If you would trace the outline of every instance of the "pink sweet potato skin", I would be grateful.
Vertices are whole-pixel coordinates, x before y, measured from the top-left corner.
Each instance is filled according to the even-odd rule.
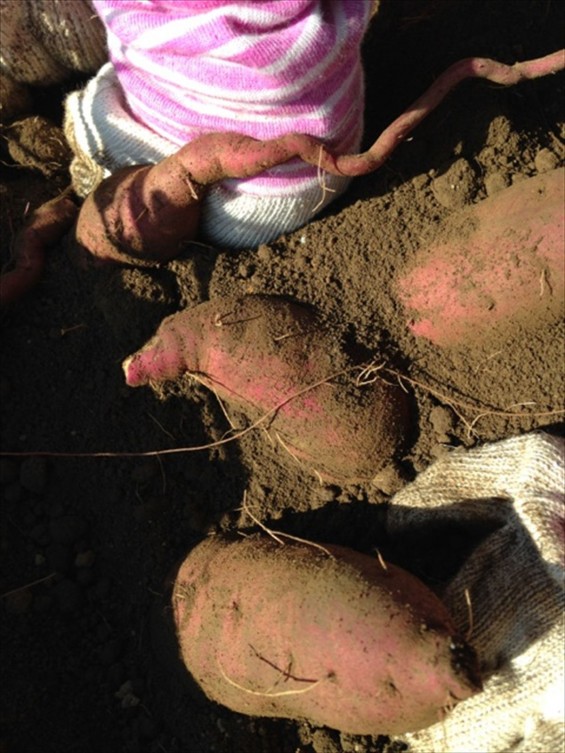
[[[202,542],[188,555],[177,573],[171,603],[183,662],[208,697],[240,713],[307,720],[352,734],[399,734],[428,726],[442,719],[446,709],[481,690],[474,652],[458,638],[449,615],[440,600],[414,576],[392,565],[342,547],[323,545],[325,550],[292,540],[281,544],[266,535],[230,540],[215,535]]]
[[[440,346],[457,346],[480,345],[519,327],[531,330],[551,323],[564,314],[564,236],[565,176],[562,168],[522,181],[460,213],[451,221],[444,241],[419,251],[410,267],[400,274],[396,282],[396,295],[405,307],[408,326],[416,336],[423,337]]]
[[[8,307],[17,302],[37,285],[41,277],[45,265],[48,248],[57,244],[71,227],[78,213],[78,206],[64,193],[34,210],[16,236],[14,241],[13,254],[9,269],[0,275],[0,308]]]
[[[185,243],[195,237],[200,215],[200,201],[194,185],[177,172],[178,166],[172,157],[156,166],[134,166],[121,169],[105,180],[86,199],[80,211],[75,232],[75,237],[79,247],[84,250],[91,266],[100,266],[110,263],[133,264],[142,261],[156,261],[165,262],[179,255]]]
[[[186,372],[192,373],[229,405],[247,414],[252,420],[269,413],[263,424],[296,458],[329,479],[354,480],[369,479],[390,461],[403,441],[408,420],[408,396],[400,387],[377,378],[369,385],[358,387],[354,384],[355,372],[350,370],[338,379],[327,379],[351,365],[330,333],[322,328],[311,308],[273,297],[256,295],[210,301],[174,315],[163,322],[154,338],[143,348],[123,363],[127,384],[133,386],[174,379]]]

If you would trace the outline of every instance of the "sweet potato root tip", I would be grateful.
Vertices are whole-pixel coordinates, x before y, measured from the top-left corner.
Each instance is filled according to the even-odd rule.
[[[39,281],[44,268],[47,248],[59,242],[71,227],[78,213],[78,207],[68,196],[63,195],[44,204],[34,211],[14,239],[13,256],[9,263],[11,268],[0,275],[0,307],[6,307],[16,302],[35,287]]]
[[[321,162],[321,168],[328,172],[354,176],[364,175],[378,169],[392,154],[397,147],[444,99],[454,89],[465,80],[473,78],[481,78],[504,86],[514,85],[528,79],[533,79],[557,73],[565,68],[565,50],[560,50],[540,58],[508,65],[490,59],[474,57],[461,60],[451,66],[402,114],[385,129],[366,153],[355,155],[344,155]]]
[[[475,653],[459,636],[444,605],[426,586],[407,572],[389,563],[385,571],[377,559],[334,545],[313,546],[305,542],[290,541],[281,544],[263,535],[233,541],[216,535],[196,546],[181,565],[173,588],[172,605],[182,659],[191,674],[210,698],[242,714],[307,720],[352,734],[398,734],[419,729],[441,720],[445,707],[470,697],[482,688]]]
[[[409,397],[400,387],[378,379],[366,386],[356,386],[352,364],[333,335],[321,325],[311,308],[274,297],[254,295],[210,301],[167,318],[147,345],[123,363],[127,384],[134,386],[176,378],[183,372],[193,373],[228,405],[247,414],[252,421],[266,417],[263,425],[281,438],[281,443],[306,465],[329,479],[349,481],[370,479],[391,460],[405,439],[409,408]]]
[[[186,368],[182,352],[179,348],[164,347],[162,343],[157,343],[154,350],[151,340],[144,349],[124,360],[123,369],[127,385],[133,387],[142,386],[154,381],[172,380],[182,375]]]

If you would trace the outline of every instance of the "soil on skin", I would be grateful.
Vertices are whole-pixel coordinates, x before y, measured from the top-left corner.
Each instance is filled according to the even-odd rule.
[[[254,522],[241,503],[260,521],[305,537],[352,546],[363,551],[388,550],[381,527],[388,497],[452,446],[471,446],[533,430],[561,431],[556,415],[563,392],[563,322],[528,322],[482,345],[443,350],[412,336],[391,290],[391,280],[454,212],[529,176],[547,171],[563,163],[563,74],[505,89],[479,81],[463,83],[417,130],[378,173],[354,180],[346,194],[307,226],[268,245],[236,253],[195,244],[179,259],[160,269],[116,269],[84,275],[70,263],[65,247],[53,249],[41,285],[27,300],[2,316],[0,407],[3,450],[30,454],[0,459],[1,507],[0,641],[2,660],[0,751],[8,753],[183,752],[190,753],[376,753],[403,749],[401,743],[378,737],[353,737],[300,722],[268,720],[237,715],[206,700],[180,666],[166,602],[171,573],[193,545],[212,531],[253,530]],[[157,389],[126,387],[120,362],[147,341],[165,315],[211,298],[248,293],[271,293],[314,305],[348,344],[355,343],[374,359],[410,379],[412,418],[403,453],[371,483],[345,486],[323,483],[258,429],[236,441],[208,449],[142,457],[139,453],[204,445],[221,439],[230,425],[213,393],[187,378]],[[557,0],[395,0],[383,0],[363,46],[366,74],[366,145],[452,63],[473,54],[511,62],[540,56],[561,48],[565,5]],[[6,149],[11,138],[39,144],[27,127],[3,134],[0,226],[3,264],[9,257],[11,240],[27,212],[58,193],[68,182],[63,154],[60,171],[53,170],[53,153],[43,157],[25,147]],[[75,84],[36,92],[33,112],[60,124],[62,97]],[[461,554],[468,540],[434,541],[434,553]],[[230,414],[233,424],[245,427],[245,416]]]

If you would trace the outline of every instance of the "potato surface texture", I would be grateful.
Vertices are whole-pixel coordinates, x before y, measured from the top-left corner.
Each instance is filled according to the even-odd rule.
[[[333,334],[321,325],[312,309],[277,297],[250,295],[209,301],[165,319],[155,336],[139,351],[123,363],[127,384],[133,386],[174,379],[187,372],[194,375],[228,404],[255,420],[265,415],[262,425],[298,461],[317,471],[325,478],[350,481],[370,479],[391,460],[404,439],[408,420],[408,396],[399,386],[384,381],[377,374],[370,384],[359,386],[355,381],[359,374]]]
[[[422,728],[439,721],[447,709],[481,689],[473,651],[459,639],[444,605],[426,586],[406,571],[378,559],[341,547],[286,540],[282,544],[263,535],[231,540],[214,535],[198,545],[187,557],[177,573],[172,600],[182,660],[208,697],[238,712],[250,715],[303,719],[353,734],[397,734]]]
[[[416,336],[423,337],[440,346],[458,347],[484,343],[495,337],[503,340],[519,326],[529,333],[562,319],[564,307],[565,274],[564,239],[565,170],[561,168],[526,179],[456,214],[450,221],[446,240],[418,250],[409,269],[400,274],[396,284],[397,294],[409,317],[408,326]]]

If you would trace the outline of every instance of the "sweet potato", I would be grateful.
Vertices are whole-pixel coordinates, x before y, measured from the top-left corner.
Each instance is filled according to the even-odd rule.
[[[389,462],[405,436],[408,419],[408,396],[398,385],[390,384],[376,376],[366,386],[355,386],[358,374],[331,333],[322,327],[312,308],[274,297],[255,295],[209,301],[166,318],[155,336],[139,351],[125,360],[123,365],[127,384],[133,386],[174,379],[188,371],[230,405],[254,419],[266,414],[263,426],[270,429],[295,458],[301,460],[327,478],[353,481],[370,478]]]
[[[65,194],[42,205],[32,213],[22,228],[16,235],[9,269],[0,275],[0,307],[5,307],[14,303],[32,289],[40,279],[45,263],[45,258],[48,247],[56,244],[72,226],[78,213],[78,207]]]
[[[532,329],[554,321],[563,314],[565,282],[564,234],[565,174],[562,168],[523,181],[455,215],[446,227],[442,241],[417,252],[409,267],[400,274],[396,283],[397,296],[405,308],[409,327],[414,334],[441,346],[480,344],[519,326]]]
[[[353,734],[397,734],[419,729],[439,721],[448,709],[482,689],[474,651],[459,638],[443,603],[413,575],[384,561],[342,547],[283,540],[283,544],[263,535],[233,540],[214,535],[198,545],[182,563],[175,580],[172,602],[182,661],[208,697],[240,713],[307,720]]]
[[[136,259],[166,261],[178,255],[186,243],[194,238],[198,227],[199,206],[208,186],[229,178],[247,178],[296,157],[333,175],[357,176],[367,174],[379,168],[405,138],[444,98],[454,87],[467,78],[484,78],[503,85],[515,84],[525,79],[548,75],[564,68],[563,50],[544,57],[510,66],[488,59],[470,58],[456,63],[437,79],[428,91],[386,129],[366,153],[353,155],[334,155],[318,140],[308,135],[291,133],[275,139],[262,141],[237,133],[210,133],[197,138],[157,165],[128,167],[112,175],[87,197],[81,211],[76,228],[77,243],[93,256],[95,263],[113,262],[134,263]]]

